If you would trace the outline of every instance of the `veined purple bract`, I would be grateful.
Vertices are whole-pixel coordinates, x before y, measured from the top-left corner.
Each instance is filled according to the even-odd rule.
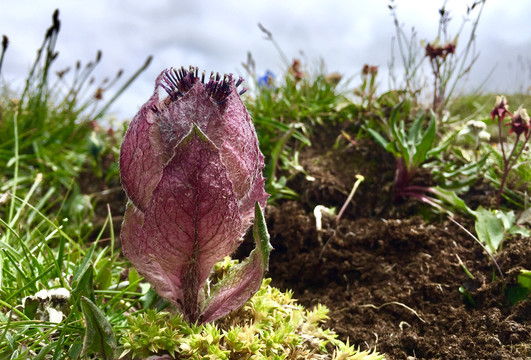
[[[122,184],[130,201],[124,219],[121,236],[124,254],[160,295],[178,307],[189,322],[209,322],[243,305],[259,289],[271,249],[262,213],[268,196],[265,192],[262,171],[264,164],[254,126],[237,89],[243,79],[235,81],[231,75],[211,75],[207,81],[204,73],[200,76],[196,67],[188,69],[166,69],[157,78],[154,94],[141,108],[130,124],[121,147],[120,166]],[[223,281],[209,292],[205,291],[205,284],[215,263],[232,253],[238,246],[253,220],[256,248],[243,263],[233,268]]]

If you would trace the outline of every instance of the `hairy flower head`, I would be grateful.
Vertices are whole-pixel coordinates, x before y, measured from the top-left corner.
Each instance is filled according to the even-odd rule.
[[[236,80],[230,75],[221,76],[213,73],[207,78],[194,67],[188,69],[167,69],[158,76],[153,95],[141,108],[130,124],[121,147],[120,158],[120,169],[122,184],[130,201],[124,219],[121,236],[124,253],[135,267],[152,285],[159,294],[178,307],[189,321],[198,321],[204,310],[216,317],[235,304],[226,306],[231,297],[240,299],[242,293],[250,296],[260,284],[262,272],[250,268],[247,278],[229,285],[223,299],[214,299],[215,308],[208,310],[203,287],[215,263],[234,252],[255,217],[257,207],[263,211],[268,196],[265,192],[262,171],[264,164],[256,133],[250,117],[240,98],[242,91],[237,90],[243,79]],[[255,262],[263,266],[263,260]]]

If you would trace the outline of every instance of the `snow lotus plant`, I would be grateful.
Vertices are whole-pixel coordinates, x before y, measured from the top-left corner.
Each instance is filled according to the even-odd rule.
[[[129,199],[121,231],[123,252],[133,265],[151,284],[158,294],[176,306],[187,321],[202,323],[210,322],[240,307],[260,288],[271,248],[263,214],[268,194],[264,191],[263,158],[252,121],[240,97],[242,92],[237,90],[243,79],[234,80],[232,75],[212,75],[206,81],[204,71],[200,77],[196,68],[167,69],[157,77],[154,94],[141,108],[130,124],[121,147],[120,166],[122,184]],[[234,252],[252,223],[256,247],[246,260],[236,267],[218,284],[211,286],[207,281],[215,263]]]

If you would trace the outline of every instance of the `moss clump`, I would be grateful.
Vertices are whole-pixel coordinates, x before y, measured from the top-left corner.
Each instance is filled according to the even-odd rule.
[[[164,355],[164,359],[178,358],[193,359],[355,359],[375,360],[384,359],[383,355],[368,351],[360,352],[354,347],[337,339],[337,335],[332,330],[324,329],[320,326],[328,317],[328,309],[320,304],[310,311],[294,301],[291,292],[283,292],[269,285],[271,279],[264,279],[261,288],[243,307],[214,323],[201,325],[195,325],[185,322],[180,315],[152,310],[128,317],[128,326],[119,332],[119,340],[123,347],[122,357],[128,354],[133,358],[146,358],[152,355]],[[225,261],[216,267],[214,277],[221,275],[235,262]]]

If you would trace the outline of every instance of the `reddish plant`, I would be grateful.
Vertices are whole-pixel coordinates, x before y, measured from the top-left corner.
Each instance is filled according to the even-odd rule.
[[[178,308],[189,322],[209,322],[243,305],[259,288],[267,266],[270,247],[262,213],[268,196],[264,191],[263,160],[254,126],[244,105],[237,88],[244,79],[234,80],[231,75],[213,75],[205,82],[205,73],[200,77],[196,68],[167,69],[158,76],[153,95],[141,108],[130,124],[121,147],[120,164],[122,184],[130,201],[124,219],[121,236],[124,254],[160,295]],[[254,233],[257,247],[245,262],[236,267],[216,286],[209,289],[207,281],[215,263],[232,253],[239,245],[254,218],[255,224]]]

